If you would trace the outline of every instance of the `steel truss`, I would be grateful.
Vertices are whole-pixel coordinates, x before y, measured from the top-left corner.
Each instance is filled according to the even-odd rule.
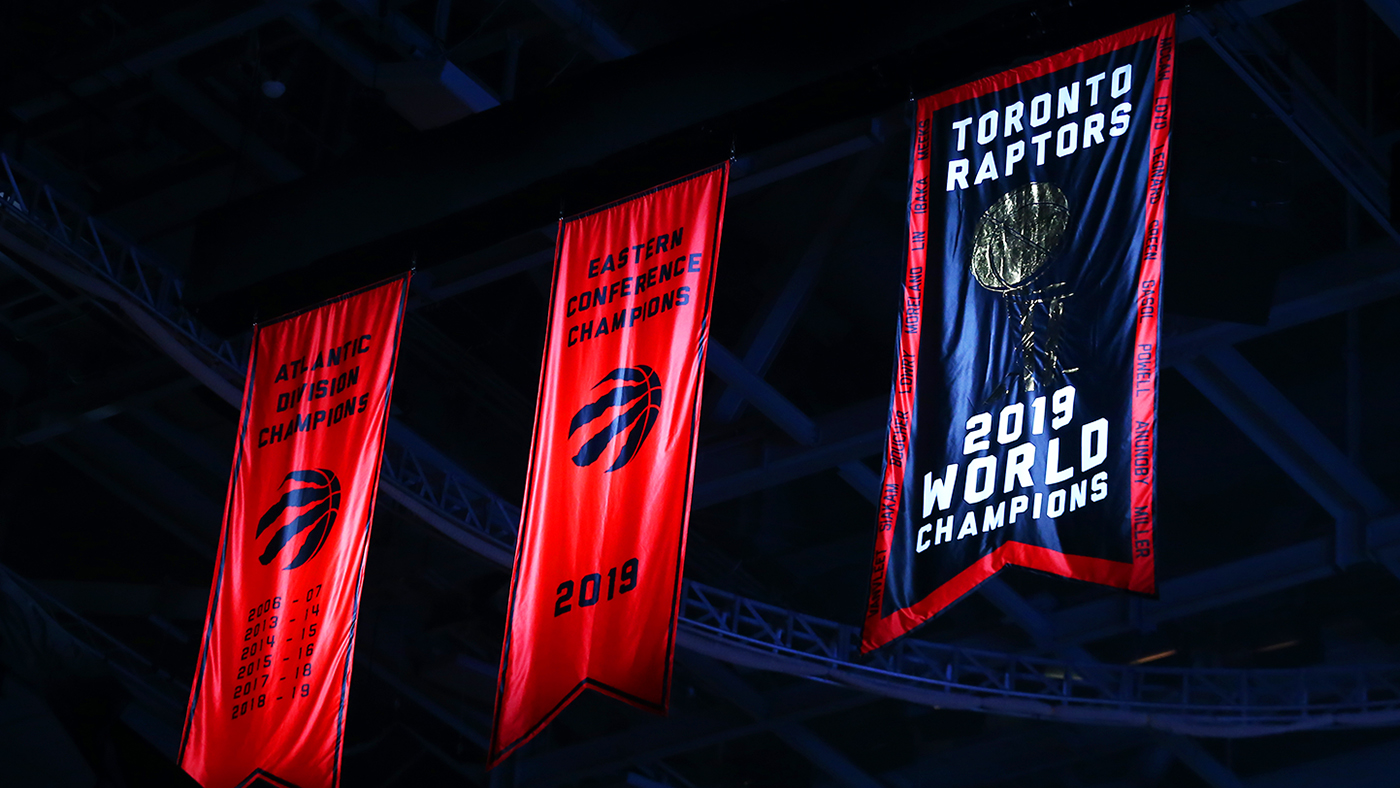
[[[1271,670],[1214,670],[1115,666],[974,650],[907,637],[870,655],[859,655],[857,628],[766,604],[690,581],[682,605],[682,646],[736,664],[811,678],[926,705],[1073,722],[1149,727],[1192,735],[1238,737],[1333,726],[1376,726],[1400,724],[1400,666]],[[57,277],[94,296],[113,303],[190,373],[237,406],[248,340],[225,341],[203,327],[182,307],[180,282],[117,233],[74,206],[0,152],[6,182],[0,185],[0,241]],[[393,421],[387,443],[383,479],[387,493],[440,532],[499,565],[510,565],[519,509],[495,495],[402,424]]]

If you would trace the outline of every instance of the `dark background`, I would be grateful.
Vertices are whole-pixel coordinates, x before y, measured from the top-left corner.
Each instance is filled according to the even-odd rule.
[[[758,377],[708,376],[686,577],[809,615],[855,624],[863,612],[899,283],[911,96],[957,85],[1177,9],[1169,3],[1098,0],[831,4],[714,0],[287,0],[53,0],[0,6],[0,147],[13,165],[49,184],[56,201],[118,229],[184,289],[174,294],[209,328],[235,340],[252,323],[417,265],[395,399],[395,416],[500,497],[518,502],[524,481],[555,220],[736,155],[715,298],[713,338]],[[1215,33],[1183,30],[1177,59],[1160,414],[1158,564],[1164,598],[1140,603],[1111,590],[1010,571],[913,637],[992,651],[1187,670],[1396,666],[1400,641],[1394,498],[1400,488],[1394,350],[1400,335],[1389,154],[1400,135],[1400,15],[1393,0],[1255,0],[1192,5]],[[481,770],[503,620],[507,571],[449,540],[382,496],[369,557],[346,738],[345,786],[532,784],[720,786],[856,785],[1177,786],[1390,785],[1400,763],[1400,734],[1388,727],[1352,727],[1222,740],[1127,726],[1089,727],[898,700],[678,653],[672,714],[666,721],[588,694],[502,772]],[[116,304],[56,278],[7,217],[0,240],[0,563],[32,585],[0,584],[0,784],[57,786],[182,784],[160,744],[179,730],[75,642],[140,656],[181,706],[194,669],[237,413],[162,352]],[[725,395],[734,380],[747,381],[748,399]]]

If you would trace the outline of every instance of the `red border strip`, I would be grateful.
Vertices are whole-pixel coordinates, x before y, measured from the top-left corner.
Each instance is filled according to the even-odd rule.
[[[907,250],[899,339],[900,359],[912,359],[915,384],[902,388],[896,375],[890,406],[878,522],[861,647],[862,652],[873,651],[923,623],[1009,564],[1148,594],[1156,591],[1153,552],[1158,323],[1157,285],[1161,271],[1161,236],[1165,215],[1165,181],[1169,135],[1175,16],[1166,16],[1051,56],[919,100],[911,145],[911,181],[908,211]],[[925,211],[915,212],[920,196],[915,188],[931,183],[929,140],[932,114],[948,106],[998,91],[1155,37],[1161,40],[1156,59],[1150,173],[1161,178],[1156,200],[1149,181],[1146,225],[1138,278],[1137,348],[1150,348],[1150,385],[1133,391],[1133,420],[1146,424],[1146,467],[1141,485],[1135,476],[1130,500],[1134,512],[1144,512],[1143,520],[1132,519],[1134,557],[1131,563],[1079,556],[1016,542],[1004,544],[910,607],[897,610],[887,617],[881,617],[893,533],[903,495],[904,467],[912,435],[909,430],[915,408],[924,283],[928,276],[928,192],[922,195]],[[1153,289],[1149,300],[1142,289],[1150,282]]]
[[[970,592],[1005,566],[1014,565],[1038,570],[1065,577],[1118,587],[1127,586],[1132,569],[1132,564],[1063,553],[1046,548],[1013,541],[1005,543],[957,575],[911,607],[897,610],[887,617],[879,619],[872,624],[868,620],[862,636],[862,652],[869,652],[910,631]]]
[[[909,445],[912,435],[910,424],[916,406],[917,374],[921,335],[924,287],[927,277],[927,219],[931,122],[920,101],[911,142],[911,183],[908,213],[906,268],[903,282],[896,370],[900,370],[907,359],[914,372],[909,384],[904,386],[898,373],[893,377],[880,492],[878,521],[861,646],[863,652],[870,651],[914,626],[910,624],[892,635],[880,635],[887,621],[898,620],[901,610],[889,619],[881,619],[881,614],[888,573],[888,562],[901,500]],[[913,210],[919,201],[918,186],[923,183],[922,212]]]
[[[1155,594],[1155,476],[1161,299],[1160,288],[1166,205],[1175,39],[1174,16],[1158,21],[1162,28],[1154,70],[1156,82],[1151,115],[1150,154],[1145,222],[1137,289],[1137,326],[1134,359],[1132,411],[1134,424],[1132,443],[1131,486],[1133,569],[1127,588],[1133,592]]]

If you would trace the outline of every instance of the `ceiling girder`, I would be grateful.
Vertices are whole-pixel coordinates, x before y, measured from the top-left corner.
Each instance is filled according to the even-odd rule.
[[[786,744],[847,788],[884,788],[881,782],[870,775],[847,757],[800,722],[783,721],[775,723],[773,733]],[[702,655],[687,653],[680,658],[688,672],[698,677],[703,686],[732,703],[752,719],[761,720],[770,716],[771,708],[766,698],[723,663]]]
[[[888,120],[884,115],[856,124],[843,124],[782,145],[777,145],[736,158],[732,165],[728,196],[732,198],[842,159],[870,150],[878,145]],[[552,264],[557,225],[547,225],[499,246],[503,248],[526,246],[539,248],[513,254],[492,254],[499,249],[445,261],[417,272],[409,306],[413,308],[452,297],[537,267]],[[476,257],[506,259],[472,265]]]
[[[259,167],[276,183],[285,183],[300,178],[304,174],[301,169],[206,96],[195,86],[170,68],[158,68],[152,71],[152,83],[161,94],[210,131],[236,155],[245,156]]]
[[[568,32],[590,55],[600,62],[624,58],[635,54],[636,50],[623,39],[598,13],[586,0],[533,0],[534,5],[553,21]]]
[[[1366,3],[1376,15],[1396,36],[1400,36],[1400,0],[1366,0]]]
[[[880,148],[876,147],[861,154],[818,220],[817,228],[800,257],[796,268],[768,307],[760,311],[751,340],[742,357],[742,365],[759,378],[765,376],[801,313],[814,286],[823,263],[872,182],[882,159]],[[744,400],[743,393],[731,385],[719,398],[713,417],[722,423],[732,422],[740,413]]]
[[[1186,378],[1211,401],[1297,483],[1330,513],[1336,522],[1335,561],[1344,568],[1365,559],[1365,522],[1394,508],[1387,495],[1232,346],[1225,346],[1177,366]]]
[[[291,8],[312,2],[312,0],[268,0],[245,10],[218,23],[168,42],[69,84],[68,89],[75,97],[86,98],[167,65],[219,42],[241,35],[283,15]],[[70,100],[59,91],[11,107],[10,111],[17,117],[28,121],[68,104]]]
[[[12,440],[21,445],[35,445],[81,428],[85,425],[105,420],[122,413],[142,407],[177,392],[190,390],[199,386],[198,381],[180,372],[182,376],[173,380],[117,397],[96,407],[89,407],[75,414],[62,414],[55,418],[51,417],[41,424],[15,436]]]
[[[1188,737],[1177,735],[1169,735],[1162,738],[1162,745],[1212,788],[1244,788],[1244,783],[1227,767],[1214,758],[1200,743]]]
[[[1235,0],[1197,12],[1184,18],[1272,111],[1341,183],[1350,195],[1393,240],[1400,241],[1400,232],[1391,224],[1387,179],[1383,155],[1375,150],[1374,141],[1264,19],[1253,17]]]
[[[743,364],[741,360],[719,342],[711,338],[707,344],[706,361],[706,371],[714,373],[732,388],[742,392],[744,397],[781,429],[801,445],[815,446],[821,438],[817,424],[789,400]]]
[[[107,469],[98,465],[84,453],[68,448],[59,440],[45,447],[104,488],[116,498],[136,510],[148,520],[164,529],[180,542],[196,553],[212,558],[215,550],[212,540],[193,533],[183,526],[180,519],[168,512],[154,506],[143,497],[132,493],[121,480],[114,478]]]
[[[569,780],[610,773],[636,763],[649,763],[743,737],[774,731],[777,726],[850,710],[874,702],[875,696],[827,685],[804,682],[763,695],[768,710],[760,719],[740,720],[710,711],[676,709],[667,718],[539,754],[521,763],[518,778],[521,788],[544,788]]]
[[[314,287],[315,278],[283,281],[291,272],[324,265],[343,271],[352,259],[366,276],[417,249],[424,264],[449,259],[551,223],[563,195],[578,209],[609,201],[713,162],[729,147],[705,123],[750,124],[734,131],[761,144],[802,134],[797,118],[782,111],[788,101],[801,101],[808,128],[851,116],[840,95],[875,103],[870,93],[889,86],[867,66],[882,58],[894,58],[962,25],[986,22],[987,16],[1013,4],[998,0],[966,8],[891,12],[875,15],[854,37],[844,15],[829,10],[793,15],[784,7],[762,8],[742,24],[697,31],[685,46],[660,46],[579,77],[568,91],[553,92],[536,102],[516,102],[465,120],[416,145],[336,165],[282,188],[212,212],[196,232],[194,254],[207,262],[190,278],[187,296],[211,318],[254,289],[268,299],[303,299],[296,287]],[[858,94],[853,83],[841,82],[834,97],[814,108],[803,92],[847,73],[877,82]],[[619,155],[630,156],[627,168],[612,168],[604,163]],[[276,280],[276,290],[258,289]]]

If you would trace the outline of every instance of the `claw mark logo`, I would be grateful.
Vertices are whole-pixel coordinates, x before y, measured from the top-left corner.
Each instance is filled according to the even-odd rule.
[[[296,536],[306,529],[311,529],[294,558],[283,570],[290,570],[299,567],[316,555],[325,544],[335,524],[341,505],[341,485],[335,473],[326,469],[291,471],[277,488],[280,489],[291,482],[307,485],[289,489],[259,520],[256,532],[258,538],[271,526],[282,521],[285,515],[290,517],[274,534],[259,559],[263,565],[269,565]]]
[[[577,412],[570,423],[569,432],[570,438],[581,427],[601,417],[613,408],[627,406],[612,422],[590,438],[571,460],[578,466],[583,467],[594,463],[619,434],[626,433],[626,440],[613,463],[605,472],[617,471],[632,459],[650,434],[660,413],[662,391],[660,378],[650,366],[639,365],[634,368],[618,368],[609,373],[591,388],[597,389],[610,381],[623,381]]]

